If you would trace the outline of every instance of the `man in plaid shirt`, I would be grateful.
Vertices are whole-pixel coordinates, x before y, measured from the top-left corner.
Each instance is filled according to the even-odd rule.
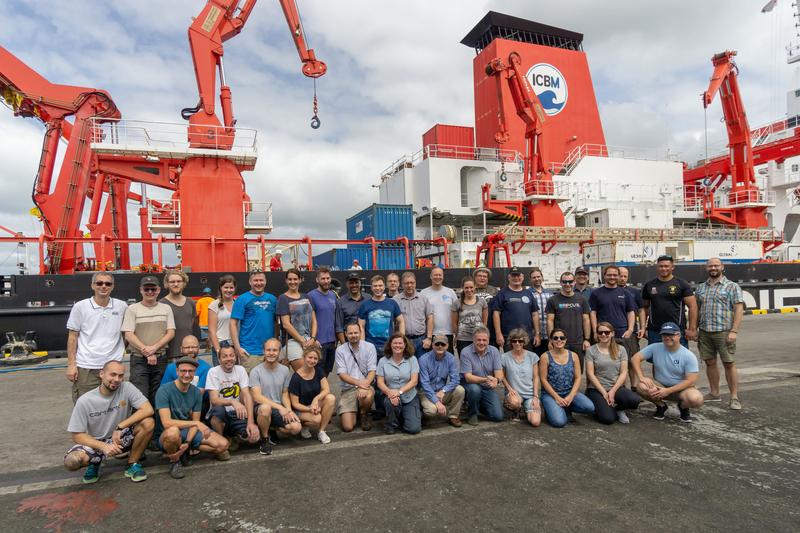
[[[737,385],[738,381],[734,358],[739,327],[744,313],[743,293],[741,287],[723,276],[724,266],[719,258],[714,257],[707,261],[706,268],[709,278],[697,286],[695,293],[699,308],[698,335],[698,347],[701,358],[705,360],[710,392],[703,398],[706,402],[721,401],[719,386],[720,375],[717,363],[717,353],[724,366],[726,379],[730,393],[730,408],[739,411],[742,407],[738,398]]]
[[[530,274],[530,283],[531,281],[530,291],[539,308],[539,314],[541,337],[541,341],[539,345],[534,347],[534,352],[541,355],[548,350],[547,314],[545,312],[547,302],[554,293],[543,288],[543,275],[540,267],[532,267]]]

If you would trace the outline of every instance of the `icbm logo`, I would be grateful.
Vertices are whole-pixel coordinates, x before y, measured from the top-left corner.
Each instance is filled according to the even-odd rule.
[[[566,80],[559,70],[550,64],[544,63],[540,63],[535,65],[527,72],[526,76],[546,113],[549,116],[554,116],[561,112],[565,106],[568,98],[568,90]]]

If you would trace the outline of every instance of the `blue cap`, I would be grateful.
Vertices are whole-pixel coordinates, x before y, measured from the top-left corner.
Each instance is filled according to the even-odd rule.
[[[672,322],[666,322],[662,325],[659,333],[662,335],[671,335],[680,334],[681,331],[678,325]]]
[[[211,288],[207,287],[203,289],[202,293],[205,294],[211,294],[212,292]]]

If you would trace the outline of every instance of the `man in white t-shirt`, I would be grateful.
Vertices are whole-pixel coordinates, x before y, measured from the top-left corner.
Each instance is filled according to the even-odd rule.
[[[209,370],[206,379],[206,389],[209,394],[210,407],[207,417],[211,426],[216,432],[229,438],[235,449],[238,447],[235,439],[252,443],[258,442],[260,433],[253,414],[253,404],[249,386],[248,374],[244,367],[236,364],[236,353],[232,346],[221,347],[218,356],[221,364]]]
[[[433,335],[443,335],[447,337],[449,345],[449,349],[453,350],[452,306],[457,298],[456,293],[451,289],[443,285],[444,275],[444,270],[440,267],[434,267],[431,271],[430,277],[431,281],[431,286],[422,290],[421,294],[425,296],[429,302],[433,312],[434,324]]]
[[[72,384],[72,394],[73,404],[83,394],[98,387],[101,382],[99,374],[105,363],[112,360],[121,361],[124,353],[123,337],[120,330],[127,306],[123,301],[111,297],[114,285],[114,276],[106,272],[96,272],[92,277],[91,285],[94,293],[93,297],[76,302],[72,308],[67,322],[68,336],[67,350],[68,358],[66,377]]]

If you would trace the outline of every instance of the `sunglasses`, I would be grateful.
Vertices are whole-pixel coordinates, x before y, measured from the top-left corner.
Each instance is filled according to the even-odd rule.
[[[567,337],[563,336],[553,336],[552,335],[551,340],[558,341],[565,341]]]
[[[523,344],[526,342],[522,339],[514,339],[509,342],[512,344]]]
[[[443,342],[436,342],[435,341],[434,346],[447,346],[447,343]]]
[[[574,284],[575,282],[575,280],[561,280],[560,284]]]
[[[145,292],[158,292],[160,289],[157,287],[144,287],[143,290]]]
[[[110,287],[114,285],[112,282],[110,282],[96,281],[95,284],[97,286],[103,286]]]
[[[603,331],[598,330],[597,333],[598,335],[602,336],[606,336],[611,334],[613,332],[606,330],[601,330]]]

